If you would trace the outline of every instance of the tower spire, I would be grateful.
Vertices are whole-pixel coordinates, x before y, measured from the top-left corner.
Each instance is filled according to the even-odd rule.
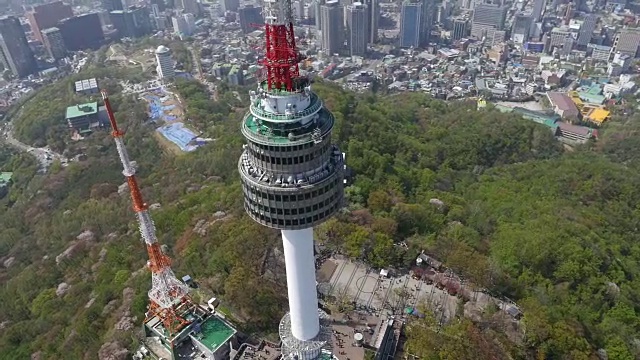
[[[177,314],[177,309],[185,304],[191,305],[191,301],[188,295],[188,287],[177,279],[171,268],[171,259],[163,253],[156,237],[155,226],[148,211],[148,206],[144,201],[135,177],[135,168],[129,158],[123,139],[124,133],[119,129],[106,91],[102,90],[102,95],[112,129],[112,133],[123,168],[123,174],[126,178],[130,191],[133,208],[138,219],[140,233],[145,243],[149,259],[147,264],[152,274],[152,286],[148,293],[150,304],[147,317],[159,316],[164,326],[170,333],[174,333],[190,322]]]
[[[299,90],[295,83],[295,79],[299,77],[299,73],[298,64],[301,59],[296,47],[293,25],[293,17],[292,13],[291,0],[264,0],[265,36],[265,57],[262,62],[266,71],[266,82],[268,90],[283,90],[290,91]]]

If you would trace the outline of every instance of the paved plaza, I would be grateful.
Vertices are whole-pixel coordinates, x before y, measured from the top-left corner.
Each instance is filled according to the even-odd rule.
[[[357,309],[368,311],[377,315],[401,315],[406,307],[414,307],[422,302],[435,312],[438,322],[446,322],[455,316],[458,302],[458,297],[450,295],[445,291],[423,281],[414,279],[409,274],[388,278],[380,275],[380,271],[370,268],[365,265],[341,259],[330,259],[326,261],[335,263],[335,270],[329,282],[320,288],[325,294],[336,298],[355,302]]]

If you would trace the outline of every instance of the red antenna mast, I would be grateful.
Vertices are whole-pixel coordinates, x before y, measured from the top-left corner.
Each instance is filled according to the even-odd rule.
[[[299,77],[298,63],[301,59],[296,47],[293,25],[293,20],[291,4],[291,0],[264,0],[264,7],[266,50],[265,57],[262,62],[266,71],[266,79],[268,90],[281,90],[292,91],[297,90],[294,85],[294,79]]]
[[[178,315],[184,308],[194,306],[188,295],[188,287],[182,282],[177,279],[171,268],[171,259],[163,253],[157,240],[154,223],[148,211],[148,206],[143,199],[135,175],[135,168],[129,158],[123,139],[124,133],[119,129],[106,91],[102,90],[102,95],[110,123],[113,130],[112,133],[123,168],[123,174],[126,178],[130,190],[133,207],[138,219],[140,233],[146,244],[149,259],[147,264],[152,274],[152,286],[148,294],[150,302],[149,311],[146,315],[148,319],[158,315],[168,333],[174,334],[190,322]]]

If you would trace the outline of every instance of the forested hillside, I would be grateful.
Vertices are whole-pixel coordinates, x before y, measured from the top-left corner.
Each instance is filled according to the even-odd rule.
[[[611,360],[639,358],[640,246],[636,235],[640,176],[636,164],[638,151],[635,121],[603,129],[605,141],[566,153],[545,127],[498,111],[476,111],[474,103],[435,101],[422,94],[405,94],[385,97],[347,93],[330,84],[316,83],[314,88],[338,118],[334,140],[342,147],[356,176],[354,185],[347,189],[348,206],[339,216],[317,229],[318,239],[354,258],[364,259],[375,266],[408,266],[420,250],[425,249],[479,286],[516,300],[524,309],[523,334],[516,342],[507,338],[489,316],[476,324],[467,320],[455,322],[436,334],[429,316],[408,326],[406,350],[425,359],[483,359],[506,358],[508,354],[517,359],[593,359],[598,349],[605,349]],[[106,342],[121,348],[133,345],[145,307],[150,278],[144,267],[146,254],[139,240],[127,193],[117,194],[123,181],[115,149],[107,132],[94,134],[86,143],[89,159],[65,168],[57,167],[47,176],[35,176],[35,168],[22,155],[9,163],[20,175],[0,205],[0,258],[6,265],[0,272],[0,348],[6,359],[25,359],[39,350],[42,359],[92,359]],[[148,202],[161,205],[152,211],[162,243],[167,244],[177,274],[189,274],[199,281],[203,290],[223,297],[223,307],[248,331],[275,332],[285,303],[284,284],[273,284],[265,277],[261,259],[279,244],[277,233],[254,224],[243,212],[237,165],[242,142],[238,126],[246,104],[229,91],[214,102],[196,82],[179,82],[176,87],[187,103],[189,117],[217,141],[195,152],[178,156],[161,149],[130,98],[114,99],[132,158],[138,161],[143,192]],[[430,199],[441,199],[445,207],[430,205]],[[393,245],[404,240],[410,249]],[[69,287],[60,292],[63,281]]]

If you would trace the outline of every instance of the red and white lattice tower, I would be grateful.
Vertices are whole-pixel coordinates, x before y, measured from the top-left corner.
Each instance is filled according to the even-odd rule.
[[[295,86],[294,79],[299,77],[298,63],[301,59],[296,47],[293,23],[293,18],[291,4],[291,0],[264,0],[264,6],[263,11],[265,22],[265,57],[262,61],[266,75],[266,83],[269,90],[280,90],[293,91]]]
[[[171,334],[175,333],[189,323],[177,313],[178,308],[190,307],[192,303],[188,295],[188,287],[182,282],[177,279],[171,268],[171,259],[163,253],[157,240],[154,223],[148,211],[148,206],[144,201],[136,180],[134,167],[129,158],[123,139],[124,133],[118,128],[107,93],[102,90],[102,95],[112,129],[112,133],[123,168],[123,173],[126,178],[130,190],[133,207],[138,219],[140,233],[145,243],[149,258],[147,264],[152,274],[152,286],[148,293],[150,304],[147,318],[158,316],[161,320],[166,330]]]

